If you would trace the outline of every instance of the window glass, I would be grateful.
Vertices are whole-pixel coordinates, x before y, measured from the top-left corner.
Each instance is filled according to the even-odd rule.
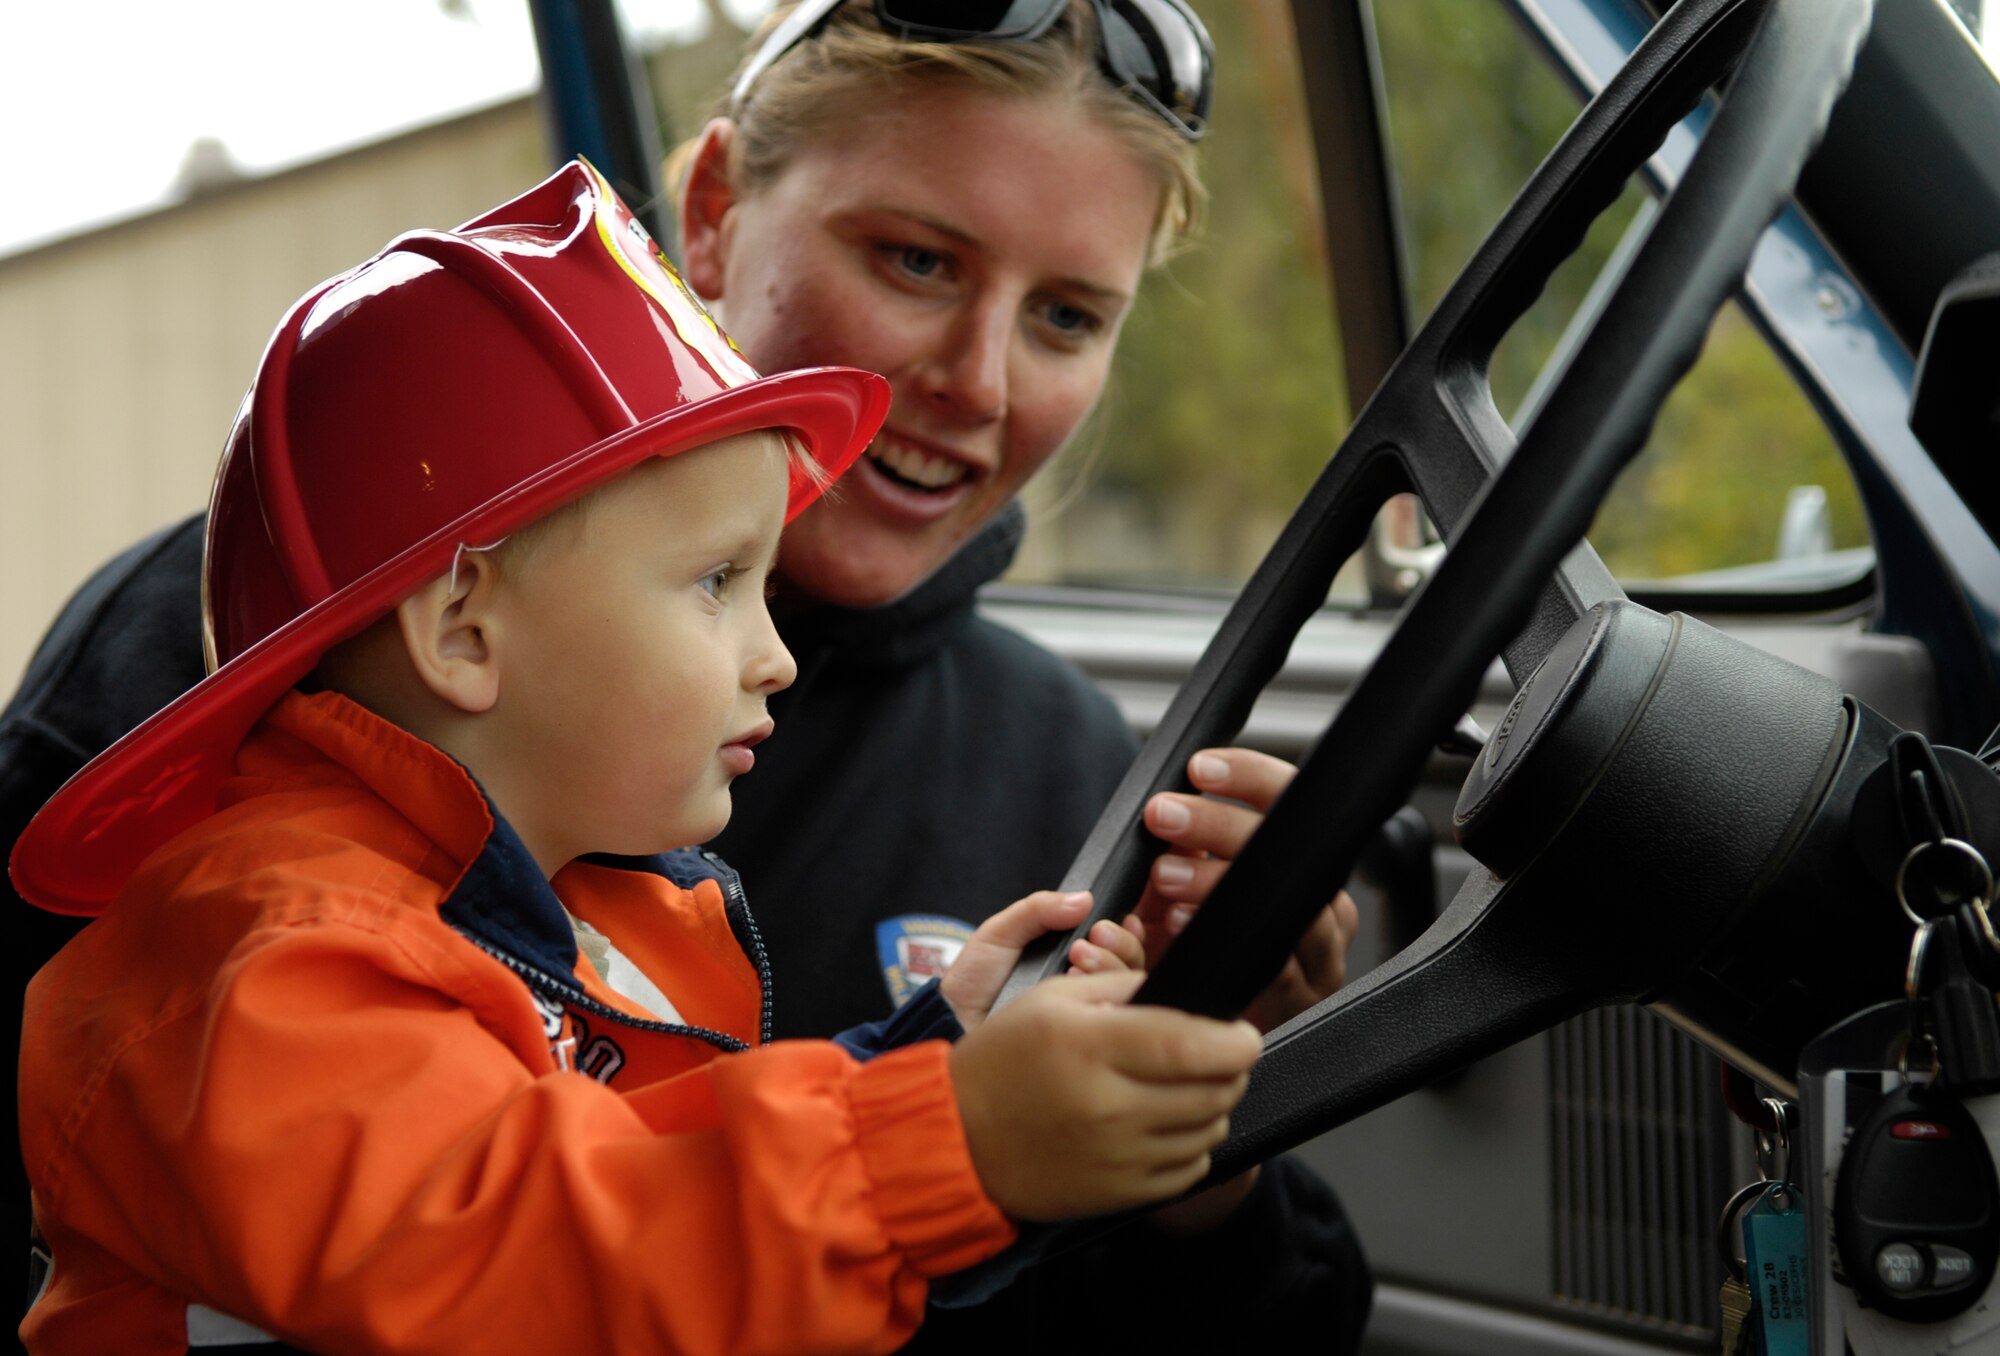
[[[2000,4],[1993,0],[1943,0],[1991,67],[2000,75]]]
[[[1287,0],[1238,0],[1199,6],[1219,52],[1214,114],[1200,157],[1209,199],[1202,237],[1151,277],[1126,324],[1112,379],[1101,407],[1073,446],[1028,491],[1033,529],[1013,578],[1089,583],[1235,587],[1253,570],[1350,423],[1293,31]]]
[[[1812,577],[1807,561],[1848,577],[1866,567],[1866,557],[1837,554],[1866,545],[1866,527],[1852,479],[1815,411],[1734,303],[1718,316],[1698,364],[1669,399],[1647,446],[1621,478],[1594,525],[1590,537],[1616,576],[1631,582],[1674,579],[1783,560],[1763,573],[1770,580]],[[1385,77],[1394,170],[1402,203],[1414,306],[1427,314],[1518,189],[1578,113],[1580,102],[1527,33],[1494,0],[1398,0],[1374,5]],[[1573,317],[1647,199],[1635,183],[1603,216],[1496,352],[1491,379],[1497,407],[1519,425],[1538,394],[1535,385]],[[1759,579],[1754,571],[1728,579],[1737,586]]]

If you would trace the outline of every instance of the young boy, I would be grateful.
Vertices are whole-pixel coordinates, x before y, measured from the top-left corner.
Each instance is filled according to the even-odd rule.
[[[1033,934],[1080,918],[1083,897],[1031,896],[984,926],[946,980],[879,1025],[829,1042],[764,1043],[772,979],[735,877],[695,849],[729,817],[729,787],[771,728],[763,702],[794,676],[763,603],[780,527],[860,452],[885,414],[887,384],[869,374],[830,368],[760,378],[737,356],[594,170],[575,163],[529,194],[452,233],[415,232],[298,303],[273,338],[217,473],[205,584],[211,677],[75,777],[18,843],[12,866],[23,895],[66,912],[103,913],[30,987],[22,1062],[23,1147],[53,1270],[21,1331],[35,1351],[163,1352],[271,1337],[315,1351],[781,1351],[893,1349],[920,1320],[928,1279],[987,1258],[1013,1238],[1012,1221],[1094,1213],[1163,1199],[1197,1182],[1260,1046],[1252,1028],[1127,1006],[1137,945],[1110,928],[1076,955],[1089,974],[1047,984],[987,1019],[1012,957]]]

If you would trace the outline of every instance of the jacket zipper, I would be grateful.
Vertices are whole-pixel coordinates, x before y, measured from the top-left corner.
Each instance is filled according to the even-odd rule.
[[[739,1038],[708,1028],[636,1018],[590,997],[583,990],[521,960],[463,930],[460,934],[521,977],[531,987],[593,1015],[638,1030],[697,1038],[732,1054],[753,1048]],[[747,894],[737,872],[714,853],[704,850],[701,855],[714,871],[725,896],[725,914],[740,945],[747,937],[749,956],[757,972],[760,991],[760,1044],[769,1044],[772,1038],[773,1000],[770,965],[761,934],[747,904]]]
[[[746,1051],[752,1047],[736,1037],[707,1028],[633,1017],[591,997],[580,989],[520,960],[474,936],[461,932],[473,944],[520,976],[530,988],[559,999],[566,1004],[632,1029],[701,1039],[731,1054]]]
[[[746,893],[738,873],[713,852],[702,850],[702,857],[716,873],[725,896],[726,914],[740,942],[747,936],[750,955],[758,975],[761,1001],[760,1026],[760,1044],[769,1044],[772,1039],[773,1013],[773,986],[768,956],[757,925],[749,909]]]

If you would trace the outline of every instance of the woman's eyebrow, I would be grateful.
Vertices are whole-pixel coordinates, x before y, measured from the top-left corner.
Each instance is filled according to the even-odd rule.
[[[963,227],[921,209],[892,203],[882,203],[863,210],[902,218],[945,237],[956,243],[977,247],[981,244],[977,237]]]

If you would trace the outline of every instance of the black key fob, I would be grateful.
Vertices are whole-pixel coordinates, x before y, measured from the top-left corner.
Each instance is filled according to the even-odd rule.
[[[1961,1313],[1983,1296],[2000,1254],[2000,1185],[1980,1127],[1959,1100],[1936,1089],[1906,1085],[1886,1096],[1852,1132],[1839,1165],[1834,1202],[1834,1231],[1845,1280],[1869,1306],[1892,1318],[1908,1322],[1937,1322]]]

